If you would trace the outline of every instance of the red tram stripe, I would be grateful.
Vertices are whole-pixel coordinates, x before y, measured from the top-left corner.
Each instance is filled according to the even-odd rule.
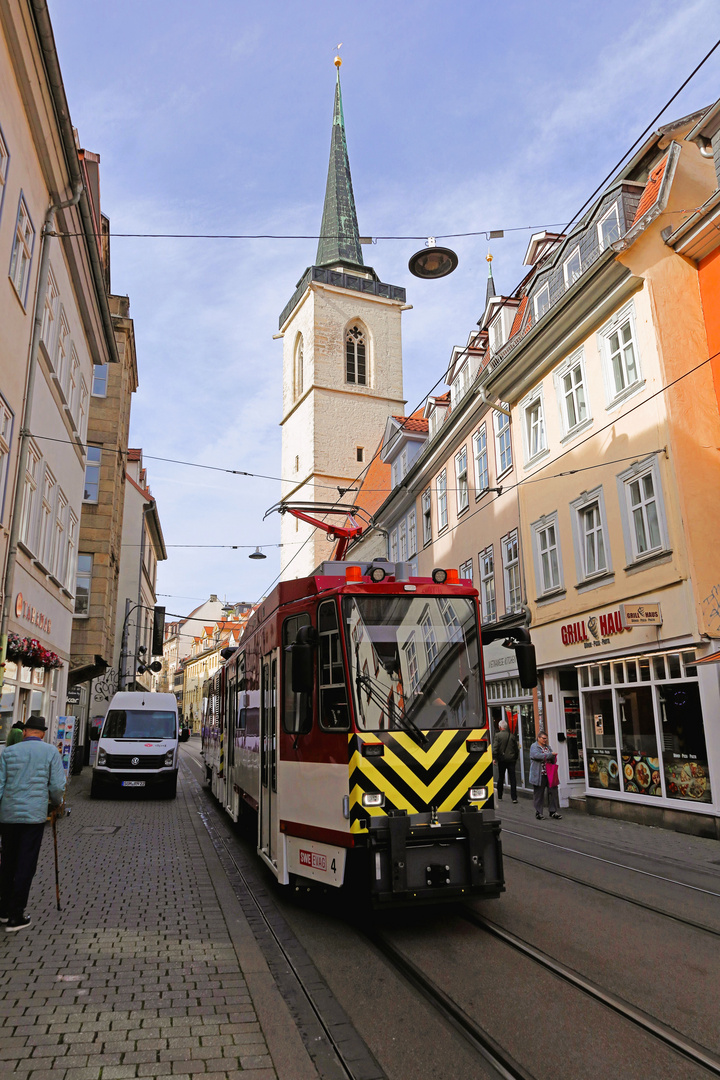
[[[355,842],[352,833],[344,832],[280,819],[280,831],[287,834],[306,839],[312,839],[349,848],[354,847]]]

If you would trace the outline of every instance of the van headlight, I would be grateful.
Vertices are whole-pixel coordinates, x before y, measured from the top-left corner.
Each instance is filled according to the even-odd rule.
[[[469,789],[469,801],[473,802],[484,801],[488,799],[488,789],[487,785],[482,787],[474,787]]]
[[[385,798],[384,794],[379,792],[366,792],[362,794],[362,805],[365,807],[384,807]]]
[[[105,766],[107,761],[107,756],[105,750],[99,747],[98,751],[96,764],[99,766]]]
[[[165,767],[172,767],[174,760],[174,751],[172,750],[167,753],[166,754],[164,762]]]

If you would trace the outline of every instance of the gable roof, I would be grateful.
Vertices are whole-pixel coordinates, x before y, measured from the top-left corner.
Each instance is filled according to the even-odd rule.
[[[635,225],[643,216],[657,201],[663,176],[665,172],[668,161],[668,155],[665,155],[661,161],[651,171],[644,190],[641,197],[632,225]]]

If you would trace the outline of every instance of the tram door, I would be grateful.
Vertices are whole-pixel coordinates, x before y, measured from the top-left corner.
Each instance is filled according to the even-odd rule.
[[[260,851],[275,864],[278,826],[277,801],[277,723],[278,717],[277,700],[278,663],[277,650],[262,660],[262,671],[260,765]]]

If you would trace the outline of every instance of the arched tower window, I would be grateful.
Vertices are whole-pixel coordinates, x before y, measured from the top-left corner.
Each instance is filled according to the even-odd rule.
[[[366,333],[359,324],[353,324],[347,329],[345,338],[346,356],[346,382],[362,385],[367,385],[366,342]]]
[[[296,399],[302,395],[303,391],[303,339],[301,334],[298,335],[295,347],[294,364],[294,395]]]

